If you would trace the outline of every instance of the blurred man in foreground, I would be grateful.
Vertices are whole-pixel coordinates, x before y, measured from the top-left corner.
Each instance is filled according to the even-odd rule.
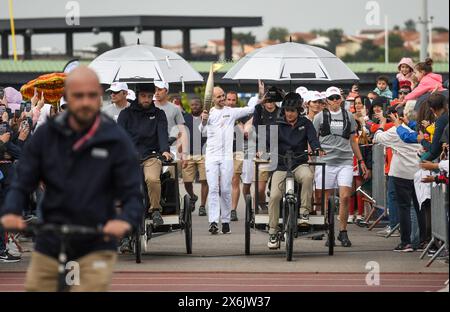
[[[121,238],[141,221],[143,210],[140,189],[140,170],[136,151],[125,132],[110,119],[100,114],[102,91],[97,75],[91,70],[85,67],[79,67],[69,74],[65,83],[65,97],[68,107],[67,111],[48,121],[39,128],[24,148],[17,169],[17,174],[7,195],[2,214],[1,223],[5,229],[23,230],[26,226],[22,218],[22,213],[32,192],[37,188],[39,181],[43,181],[47,187],[42,206],[42,218],[44,223],[79,225],[91,227],[103,226],[103,232],[110,237]],[[105,291],[109,286],[116,257],[116,239],[105,239],[95,236],[75,236],[67,240],[67,261],[78,261],[80,272],[80,283],[71,288],[77,291]],[[61,237],[54,234],[41,233],[37,235],[35,250],[32,255],[26,281],[26,290],[31,291],[56,291],[58,284],[58,256]],[[114,203],[117,199],[124,205],[121,214],[117,216]]]

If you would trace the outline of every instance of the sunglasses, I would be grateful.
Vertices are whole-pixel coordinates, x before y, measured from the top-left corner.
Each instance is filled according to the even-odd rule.
[[[95,99],[99,97],[101,95],[97,92],[85,92],[87,93],[80,92],[76,92],[71,94],[75,99],[80,100],[86,97],[90,99]]]
[[[399,94],[404,95],[406,95],[410,93],[409,91],[399,91]]]
[[[111,91],[111,93],[116,95],[122,92],[122,90],[118,91]]]
[[[341,97],[340,95],[331,95],[333,96],[329,96],[328,99],[328,100],[332,101],[336,101],[342,98]]]

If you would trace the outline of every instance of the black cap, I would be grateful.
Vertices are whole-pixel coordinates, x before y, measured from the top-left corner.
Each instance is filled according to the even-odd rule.
[[[274,86],[268,86],[264,95],[264,102],[281,102],[283,99],[285,94],[284,90],[281,89]]]
[[[155,89],[155,85],[152,83],[141,83],[136,85],[136,93],[141,92],[147,92],[154,93]]]
[[[372,107],[377,106],[382,107],[383,109],[387,107],[389,103],[389,99],[383,96],[379,96],[373,100],[372,103]]]
[[[283,109],[288,108],[294,108],[299,109],[302,107],[303,101],[302,97],[297,93],[293,92],[289,92],[284,98],[281,106]]]

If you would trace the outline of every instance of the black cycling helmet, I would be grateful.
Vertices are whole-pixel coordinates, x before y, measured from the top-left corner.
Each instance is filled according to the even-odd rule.
[[[303,113],[303,108],[302,103],[303,105],[303,99],[300,94],[293,92],[289,92],[284,98],[282,102],[281,107],[283,110],[287,108],[293,108],[297,109],[299,113]]]

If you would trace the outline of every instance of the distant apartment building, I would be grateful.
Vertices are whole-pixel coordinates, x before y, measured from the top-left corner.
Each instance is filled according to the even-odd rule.
[[[225,41],[223,40],[208,40],[205,50],[204,50],[206,54],[208,54],[217,55],[219,60],[224,60],[225,58]],[[239,41],[233,39],[232,44],[232,59],[235,60],[239,59],[244,55],[243,50],[244,52],[244,47],[241,45]]]
[[[376,29],[365,29],[367,30],[362,30],[355,36],[343,36],[343,42],[336,47],[336,56],[341,58],[347,55],[353,55],[361,49],[361,44],[366,40],[372,41],[374,45],[384,48],[385,42],[385,34],[384,30]],[[431,57],[437,62],[448,62],[449,58],[449,32],[433,32],[432,39],[432,43],[429,48],[431,52]],[[420,33],[416,31],[395,30],[397,31],[391,31],[390,34],[396,34],[400,36],[403,42],[403,45],[405,49],[405,56],[409,51],[416,52],[420,51]]]
[[[344,36],[342,39],[343,42],[337,45],[336,48],[336,56],[340,58],[342,58],[347,55],[353,55],[358,52],[361,48],[362,44],[363,41],[367,40],[369,40],[364,37],[358,36]]]

